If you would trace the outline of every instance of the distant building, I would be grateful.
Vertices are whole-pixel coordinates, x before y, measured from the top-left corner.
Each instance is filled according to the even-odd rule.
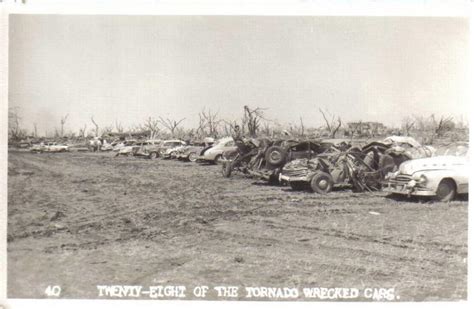
[[[377,122],[364,122],[361,121],[357,122],[348,122],[346,127],[346,131],[352,136],[371,137],[385,134],[387,130],[387,128],[383,123]]]

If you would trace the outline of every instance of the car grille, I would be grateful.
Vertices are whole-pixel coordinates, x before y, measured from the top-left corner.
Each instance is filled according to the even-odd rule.
[[[400,174],[395,177],[395,179],[392,179],[392,181],[400,184],[407,184],[411,179],[412,181],[412,177],[409,175]]]

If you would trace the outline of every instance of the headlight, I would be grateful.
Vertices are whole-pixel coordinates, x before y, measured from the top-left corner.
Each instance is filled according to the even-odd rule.
[[[418,175],[414,175],[413,178],[417,183],[421,185],[425,185],[427,182],[427,177],[425,175],[421,174],[416,174]]]
[[[420,175],[418,182],[419,184],[424,185],[426,184],[428,180],[426,176],[422,174],[423,175]]]

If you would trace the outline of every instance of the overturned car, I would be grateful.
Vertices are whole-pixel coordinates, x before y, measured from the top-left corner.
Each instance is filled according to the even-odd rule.
[[[333,142],[325,142],[318,140],[308,140],[304,141],[292,140],[276,140],[272,141],[268,139],[252,139],[248,140],[235,141],[238,148],[234,156],[227,155],[227,160],[223,163],[222,172],[225,177],[230,177],[233,171],[239,171],[253,177],[275,183],[279,183],[279,177],[282,170],[286,163],[302,158],[309,159],[313,158],[318,155],[329,151],[333,148],[338,149]]]

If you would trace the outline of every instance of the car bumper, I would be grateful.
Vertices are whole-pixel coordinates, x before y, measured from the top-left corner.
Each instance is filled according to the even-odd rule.
[[[205,156],[199,156],[197,159],[197,161],[212,161],[214,160]]]
[[[415,187],[408,186],[407,184],[403,184],[387,182],[387,183],[383,184],[383,192],[405,195],[410,196],[434,196],[436,195],[436,191],[428,188],[420,187],[415,186]]]
[[[289,176],[280,174],[279,179],[281,181],[290,182],[294,182],[299,181],[308,182],[309,180],[308,176]]]

